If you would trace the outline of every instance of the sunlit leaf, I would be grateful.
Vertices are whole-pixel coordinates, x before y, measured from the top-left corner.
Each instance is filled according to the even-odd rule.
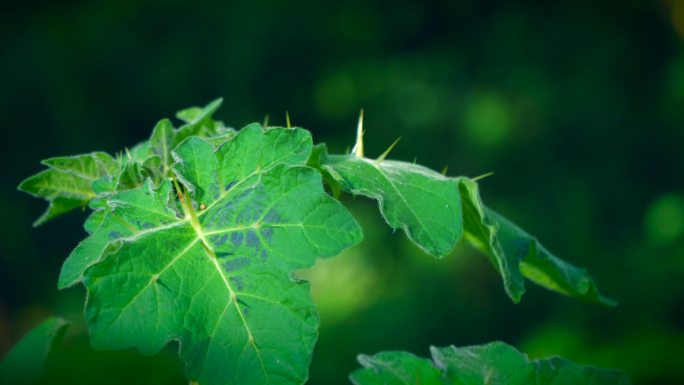
[[[467,240],[487,256],[503,278],[505,290],[514,302],[519,302],[525,290],[524,283],[526,278],[546,288],[567,295],[612,305],[613,301],[600,295],[591,277],[582,269],[575,267],[551,254],[534,238],[498,214],[489,209],[481,202],[477,181],[464,177],[452,178],[412,163],[388,160],[376,160],[350,155],[344,156],[324,154],[325,148],[320,148],[321,154],[311,160],[312,164],[320,164],[321,169],[335,181],[344,191],[373,198],[378,201],[382,215],[392,228],[404,230],[410,239],[423,250],[436,257],[442,257],[448,254],[465,233]]]
[[[347,210],[324,192],[320,174],[304,165],[311,152],[311,139],[307,131],[299,129],[263,129],[258,125],[250,125],[217,150],[199,137],[189,137],[172,153],[176,162],[171,166],[186,191],[180,211],[170,181],[165,181],[155,190],[150,182],[139,188],[121,192],[107,198],[109,211],[103,213],[102,223],[93,218],[91,237],[96,263],[74,264],[88,267],[82,279],[89,293],[86,314],[93,345],[98,348],[115,349],[135,347],[148,354],[155,353],[172,340],[180,341],[180,354],[187,366],[187,376],[203,385],[268,383],[279,384],[302,384],[306,379],[313,346],[317,336],[318,318],[310,298],[308,285],[291,277],[294,270],[311,266],[318,257],[332,256],[361,239],[360,229]],[[129,229],[113,236],[111,232],[121,224]],[[104,240],[112,237],[103,252],[99,251]]]
[[[94,153],[72,156],[50,158],[41,162],[49,168],[26,179],[19,185],[19,189],[34,196],[44,198],[49,202],[49,206],[45,213],[35,221],[34,225],[38,226],[56,217],[61,214],[85,205],[97,195],[91,186],[93,182],[102,177],[116,175],[119,170],[119,162],[104,152],[94,152]]]
[[[392,228],[404,230],[412,241],[428,253],[442,258],[451,251],[462,235],[463,228],[457,180],[450,178],[418,165],[388,160],[378,161],[356,156],[340,156],[330,155],[324,162],[323,168],[330,173],[335,180],[340,183],[345,191],[370,197],[377,200],[383,217]]]

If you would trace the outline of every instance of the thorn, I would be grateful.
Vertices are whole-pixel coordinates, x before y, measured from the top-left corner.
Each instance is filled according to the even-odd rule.
[[[414,166],[416,163],[417,165],[417,157],[415,157],[413,161]]]
[[[291,122],[290,118],[289,111],[286,110],[286,126],[287,128],[291,128]]]
[[[477,181],[488,177],[494,174],[494,172],[489,172],[484,174],[483,174],[474,178],[472,178],[473,181]]]
[[[379,157],[375,160],[379,162],[384,160],[398,143],[401,139],[401,137],[398,137]]]
[[[269,114],[265,115],[262,125],[262,126],[264,129],[268,128],[269,119],[269,115],[267,115]]]
[[[132,160],[133,158],[128,148],[126,146],[125,151],[127,156],[129,160]]]
[[[363,109],[361,109],[357,126],[356,138],[356,142],[352,150],[352,154],[357,157],[364,157],[363,140],[363,133],[364,135],[363,126]]]
[[[446,176],[446,175],[448,171],[449,166],[447,165],[445,165],[441,171],[441,174]]]

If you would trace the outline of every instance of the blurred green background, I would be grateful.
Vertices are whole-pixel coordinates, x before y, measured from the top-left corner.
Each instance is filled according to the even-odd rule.
[[[426,356],[429,345],[478,344],[501,339],[536,357],[560,354],[574,361],[625,370],[636,383],[684,384],[684,24],[684,1],[624,1],[512,2],[500,1],[372,2],[354,0],[327,4],[315,1],[282,2],[257,0],[236,2],[28,1],[2,5],[0,16],[0,104],[2,131],[2,188],[0,192],[0,356],[32,326],[53,313],[73,321],[64,349],[47,372],[46,383],[93,384],[185,384],[175,345],[151,359],[136,352],[92,352],[84,335],[82,288],[58,292],[55,285],[61,262],[85,234],[81,227],[86,213],[69,214],[35,230],[30,225],[46,206],[15,189],[21,179],[41,169],[41,158],[100,150],[114,152],[145,139],[158,119],[172,116],[176,110],[225,97],[217,117],[236,128],[270,114],[270,124],[283,124],[288,109],[295,124],[311,130],[315,138],[339,153],[352,145],[359,108],[365,108],[366,154],[378,155],[398,136],[404,138],[391,156],[439,169],[448,165],[450,175],[496,174],[481,181],[483,200],[540,238],[550,250],[574,264],[588,268],[605,294],[621,301],[618,308],[608,308],[568,299],[529,284],[521,304],[515,305],[505,296],[501,280],[487,260],[464,244],[443,261],[432,259],[382,223],[374,203],[363,199],[345,198],[367,234],[364,243],[307,271],[323,322],[311,369],[311,384],[345,384],[358,354],[398,348]]]

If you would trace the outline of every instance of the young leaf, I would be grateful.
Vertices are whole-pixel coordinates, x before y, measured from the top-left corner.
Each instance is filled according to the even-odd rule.
[[[149,155],[155,155],[160,158],[164,174],[171,163],[171,151],[173,148],[173,143],[175,134],[175,130],[169,119],[163,119],[157,123],[153,130],[152,134],[149,141]]]
[[[311,161],[314,165],[319,164],[325,175],[330,175],[335,182],[332,186],[339,184],[344,191],[370,197],[378,201],[381,213],[391,227],[395,229],[403,229],[411,240],[423,250],[436,257],[442,257],[448,254],[465,233],[467,240],[487,255],[502,277],[506,292],[515,303],[519,302],[525,290],[524,283],[525,277],[548,289],[564,294],[610,305],[615,302],[600,295],[593,281],[584,270],[573,266],[552,255],[532,237],[501,216],[486,208],[481,201],[477,181],[465,177],[452,178],[415,164],[397,161],[385,160],[383,155],[377,160],[351,155],[329,155],[321,148],[321,154]]]
[[[222,124],[213,120],[212,116],[222,103],[222,99],[220,98],[213,101],[203,108],[192,108],[181,111],[176,114],[178,118],[187,122],[175,132],[172,144],[171,149],[190,136],[210,137],[223,134],[225,129]]]
[[[33,329],[16,344],[4,358],[0,362],[0,384],[14,385],[31,383],[37,379],[41,372],[46,360],[50,354],[61,342],[61,340],[68,326],[69,323],[59,318],[49,318]]]
[[[317,336],[318,318],[310,298],[308,285],[293,278],[293,270],[311,266],[316,258],[331,256],[360,241],[363,233],[344,207],[324,193],[320,173],[304,166],[311,152],[311,138],[306,130],[274,128],[265,131],[258,125],[249,125],[217,150],[201,138],[189,137],[174,150],[172,170],[183,185],[182,214],[175,209],[170,181],[164,181],[156,191],[151,184],[107,197],[108,212],[104,213],[99,231],[94,231],[89,239],[100,233],[109,233],[117,221],[130,228],[131,235],[115,238],[95,260],[101,260],[85,270],[83,281],[88,291],[86,317],[94,347],[110,349],[135,347],[147,354],[155,353],[173,339],[179,341],[181,358],[185,361],[188,376],[203,385],[264,383],[301,384],[306,380],[313,346]]]
[[[26,179],[19,185],[19,189],[36,197],[44,198],[49,202],[49,206],[45,213],[34,222],[34,226],[38,226],[68,211],[85,205],[96,196],[92,186],[93,182],[102,177],[116,175],[119,169],[119,162],[104,152],[92,152],[94,153],[72,156],[51,158],[41,162],[49,168]]]
[[[410,384],[433,385],[526,385],[530,384],[545,385],[628,385],[632,383],[625,374],[612,370],[578,365],[559,357],[554,357],[532,361],[514,348],[501,342],[494,342],[489,344],[459,348],[453,346],[444,348],[431,347],[432,361],[404,352],[382,352],[370,357],[362,355],[358,358],[363,368],[353,372],[350,378],[355,385],[379,385]]]

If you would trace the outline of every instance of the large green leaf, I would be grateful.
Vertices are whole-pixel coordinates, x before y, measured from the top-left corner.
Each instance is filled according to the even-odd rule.
[[[39,377],[47,359],[50,354],[61,341],[61,339],[69,324],[61,318],[49,318],[33,329],[14,346],[0,362],[0,384],[5,385],[12,385],[27,384],[32,382]]]
[[[354,155],[327,155],[322,147],[318,154],[311,162],[332,178],[344,191],[370,197],[378,201],[381,213],[391,227],[395,229],[403,229],[413,242],[428,253],[436,257],[442,257],[449,253],[465,233],[467,240],[487,255],[502,277],[505,290],[514,302],[519,302],[525,290],[524,283],[525,277],[546,288],[567,295],[607,304],[615,303],[600,295],[593,281],[585,271],[561,260],[548,252],[537,240],[485,206],[481,201],[477,181],[465,177],[452,178],[412,163],[381,159],[374,160]]]
[[[49,206],[45,213],[33,223],[35,227],[73,209],[84,206],[92,199],[97,196],[92,187],[92,183],[99,178],[118,174],[119,168],[119,162],[104,152],[93,152],[93,153],[71,156],[50,158],[41,162],[49,168],[26,179],[19,185],[19,189],[36,197],[44,198],[49,202]]]
[[[107,207],[91,222],[93,249],[90,262],[72,264],[87,270],[81,272],[88,294],[86,317],[94,347],[110,349],[136,347],[146,354],[155,353],[170,341],[177,340],[189,377],[203,385],[222,384],[302,384],[306,379],[313,346],[317,336],[318,318],[310,298],[308,285],[291,276],[294,270],[311,266],[316,258],[334,255],[363,238],[360,229],[346,209],[324,192],[320,174],[315,170],[304,166],[311,152],[311,138],[306,130],[277,128],[266,130],[255,124],[246,127],[217,150],[199,137],[189,137],[174,150],[172,170],[187,191],[180,206],[167,179],[156,190],[150,182],[143,187],[117,193],[107,198]],[[79,277],[76,267],[70,276]],[[129,230],[121,232],[121,223]]]
[[[359,355],[359,361],[363,367],[351,374],[351,381],[356,385],[379,385],[410,384],[433,385],[600,385],[628,385],[632,383],[625,374],[612,370],[578,365],[559,357],[554,357],[532,361],[512,347],[500,342],[495,342],[483,345],[458,348],[453,346],[444,348],[431,347],[432,361],[404,352],[382,352],[372,356]]]

